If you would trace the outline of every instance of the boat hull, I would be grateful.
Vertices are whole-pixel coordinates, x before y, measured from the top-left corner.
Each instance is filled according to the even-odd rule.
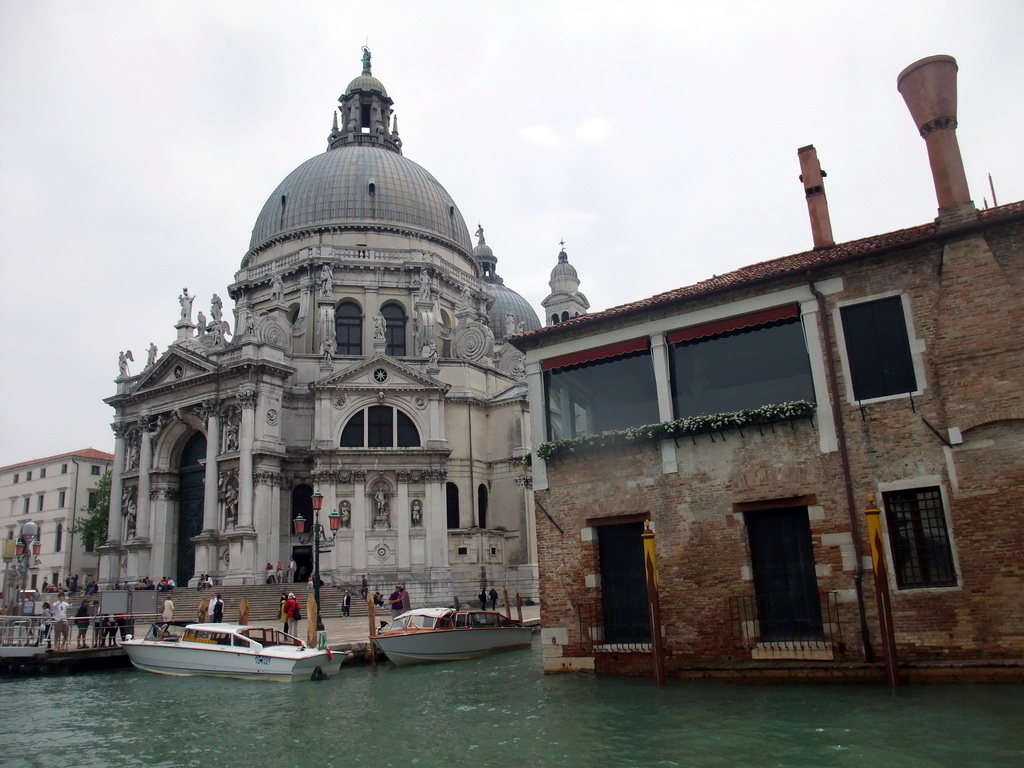
[[[492,652],[528,646],[532,640],[532,629],[527,627],[508,626],[510,627],[460,628],[440,630],[414,631],[403,633],[387,634],[373,638],[378,648],[385,653],[392,663],[399,666],[431,662],[472,659]]]
[[[318,668],[327,675],[337,674],[348,653],[332,652],[330,661],[326,652],[309,649],[297,649],[292,653],[253,653],[227,647],[194,647],[190,644],[157,642],[142,640],[131,640],[121,643],[133,665],[140,670],[160,674],[178,676],[192,676],[196,675],[291,682],[311,679]]]

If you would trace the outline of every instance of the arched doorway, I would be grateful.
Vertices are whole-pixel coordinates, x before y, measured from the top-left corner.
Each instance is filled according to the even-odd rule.
[[[180,586],[185,586],[194,573],[195,567],[195,546],[192,539],[201,533],[203,525],[204,506],[205,470],[201,462],[205,460],[207,440],[203,434],[197,432],[187,442],[182,453],[179,470],[179,510],[177,532],[176,563],[175,581]]]
[[[313,520],[313,513],[312,502],[313,488],[308,485],[303,484],[295,487],[292,492],[292,500],[290,522],[292,526],[290,532],[294,535],[294,521],[300,514],[306,522],[306,531],[312,530]],[[313,567],[313,555],[312,546],[293,543],[291,557],[296,563],[296,569],[293,578],[295,582],[304,582],[310,577]]]

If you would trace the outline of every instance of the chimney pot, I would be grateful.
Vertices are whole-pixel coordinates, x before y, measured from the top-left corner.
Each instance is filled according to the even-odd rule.
[[[897,77],[897,88],[901,94],[921,135],[925,139],[941,218],[945,212],[959,211],[964,205],[973,208],[956,134],[957,122],[957,89],[956,78],[958,67],[954,58],[946,55],[937,55],[922,59],[905,68]]]
[[[798,154],[801,170],[800,180],[803,184],[807,203],[811,226],[813,247],[817,249],[834,245],[827,200],[824,189],[823,180],[825,173],[821,170],[816,151],[812,144],[799,149]]]

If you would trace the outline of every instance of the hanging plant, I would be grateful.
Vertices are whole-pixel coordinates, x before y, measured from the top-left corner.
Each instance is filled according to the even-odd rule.
[[[785,403],[768,405],[753,409],[715,414],[686,417],[674,421],[635,427],[543,443],[537,448],[536,455],[545,460],[557,456],[633,443],[656,441],[741,428],[747,425],[771,424],[802,418],[811,418],[816,407],[808,401],[794,401]]]

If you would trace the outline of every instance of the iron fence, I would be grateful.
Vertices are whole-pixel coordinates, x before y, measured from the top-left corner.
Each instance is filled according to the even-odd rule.
[[[821,592],[817,593],[774,595],[752,595],[730,596],[729,607],[734,639],[738,648],[752,649],[763,644],[826,644],[837,650],[843,650],[842,629],[838,607],[838,596],[836,592]]]

